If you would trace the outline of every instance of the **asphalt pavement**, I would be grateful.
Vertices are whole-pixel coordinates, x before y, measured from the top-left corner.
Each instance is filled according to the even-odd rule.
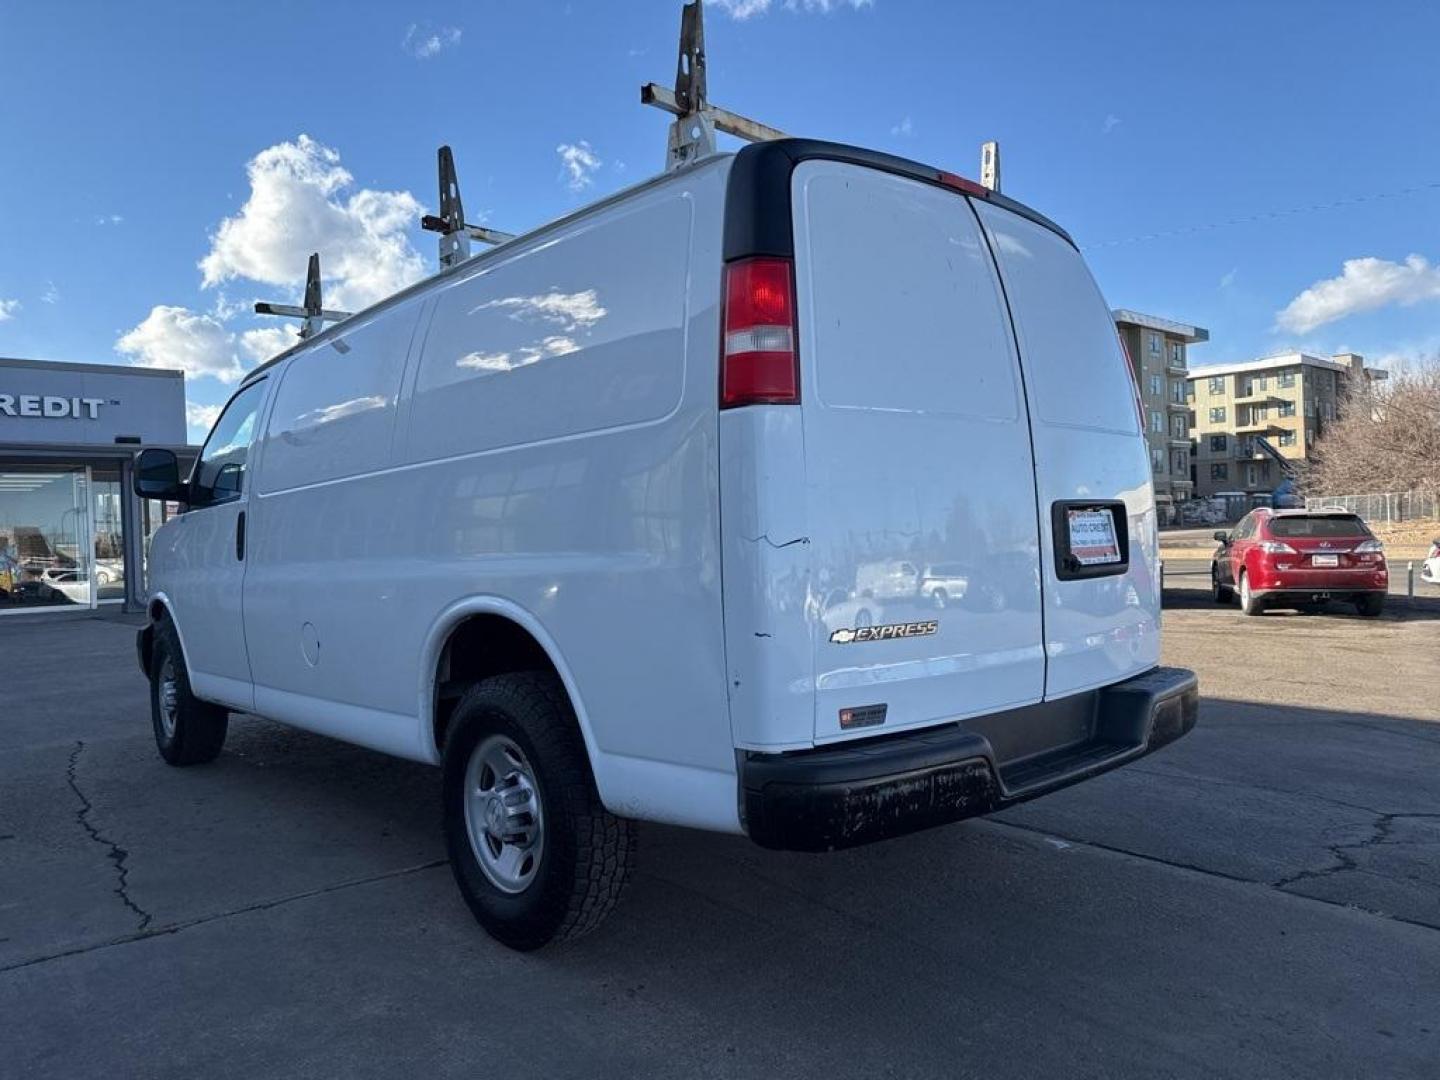
[[[226,751],[213,766],[172,770],[155,755],[131,626],[109,619],[0,619],[0,654],[8,658],[0,727],[0,1074],[9,1077],[526,1076],[1123,1077],[1435,1077],[1440,1056],[1440,783],[1440,603],[1396,607],[1379,620],[1272,613],[1248,619],[1193,592],[1173,592],[1165,617],[1166,661],[1198,670],[1205,699],[1196,731],[1143,762],[1002,814],[845,853],[811,856],[766,852],[743,840],[642,825],[639,873],[617,913],[598,933],[571,947],[522,957],[480,933],[452,885],[439,836],[436,772],[252,718],[234,720]]]

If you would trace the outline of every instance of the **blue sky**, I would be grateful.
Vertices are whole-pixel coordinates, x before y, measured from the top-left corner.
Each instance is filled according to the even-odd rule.
[[[255,298],[297,301],[307,252],[318,243],[327,266],[327,302],[362,303],[435,267],[435,244],[413,219],[435,205],[434,148],[454,145],[469,218],[521,231],[660,169],[667,118],[637,104],[640,82],[673,80],[679,0],[465,4],[0,4],[0,356],[183,365],[196,418],[228,396],[239,373],[282,342],[280,323],[246,314]],[[919,0],[733,0],[706,6],[711,100],[795,133],[878,147],[974,176],[983,139],[1002,141],[1005,190],[1063,223],[1083,247],[1110,303],[1195,323],[1212,331],[1192,363],[1232,361],[1296,346],[1323,353],[1349,348],[1392,363],[1440,351],[1440,87],[1435,75],[1440,6],[1418,3],[924,3]]]

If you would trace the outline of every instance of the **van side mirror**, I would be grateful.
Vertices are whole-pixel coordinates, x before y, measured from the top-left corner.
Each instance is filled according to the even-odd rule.
[[[1230,541],[1230,533],[1223,530],[1213,532],[1213,539],[1214,539],[1222,544],[1228,544]]]
[[[160,448],[146,448],[135,459],[133,486],[135,492],[141,498],[182,502],[188,500],[188,493],[180,478],[178,459],[173,451]]]

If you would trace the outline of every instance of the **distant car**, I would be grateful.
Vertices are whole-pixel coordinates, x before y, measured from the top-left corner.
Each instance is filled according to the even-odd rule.
[[[43,570],[40,581],[57,595],[53,599],[57,600],[61,598],[72,603],[87,605],[90,603],[90,583],[83,573],[73,568],[54,567]]]
[[[106,586],[124,581],[123,559],[96,559],[95,564],[95,576],[97,583],[101,586]]]
[[[919,589],[921,597],[938,608],[943,608],[950,604],[963,598],[968,588],[968,575],[963,566],[952,563],[926,565],[921,575]]]
[[[1332,599],[1353,603],[1363,616],[1377,616],[1382,612],[1388,589],[1388,569],[1381,541],[1376,539],[1360,517],[1348,512],[1320,510],[1275,510],[1260,507],[1246,515],[1232,532],[1214,533],[1221,545],[1212,558],[1212,589],[1216,602],[1224,603],[1237,595],[1245,615],[1256,615],[1269,606],[1313,610]]]
[[[1440,584],[1440,538],[1432,540],[1428,554],[1421,567],[1421,576],[1423,580],[1432,583]]]
[[[879,560],[858,564],[856,571],[855,594],[863,598],[874,598],[882,600],[893,600],[916,597],[918,589],[919,572],[915,564],[908,560]]]

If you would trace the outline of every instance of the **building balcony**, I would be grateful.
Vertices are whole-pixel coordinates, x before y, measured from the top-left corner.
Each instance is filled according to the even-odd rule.
[[[1178,448],[1182,448],[1188,450],[1192,448],[1192,440],[1187,436],[1176,436],[1172,434],[1168,436],[1166,440],[1171,447]]]
[[[1260,434],[1264,435],[1280,433],[1291,429],[1282,426],[1271,420],[1255,420],[1237,425],[1233,429],[1236,434]]]
[[[1274,392],[1266,391],[1260,391],[1249,394],[1235,397],[1233,401],[1236,405],[1255,404],[1259,405],[1280,403],[1292,400]]]
[[[1187,411],[1192,407],[1188,401],[1183,401],[1167,400],[1167,408],[1179,411]]]
[[[1176,363],[1172,361],[1165,362],[1165,370],[1168,374],[1182,376],[1188,376],[1188,367],[1183,363]]]

